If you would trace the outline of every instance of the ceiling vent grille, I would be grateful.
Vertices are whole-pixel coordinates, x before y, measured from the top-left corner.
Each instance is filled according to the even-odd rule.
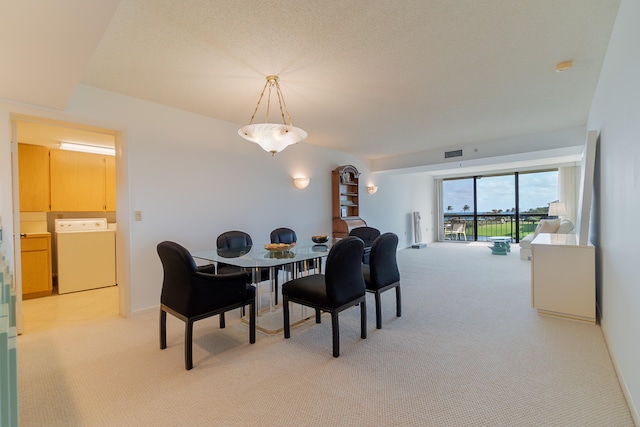
[[[448,151],[444,153],[444,155],[445,159],[457,157],[461,157],[463,156],[463,152],[461,148],[460,150]]]

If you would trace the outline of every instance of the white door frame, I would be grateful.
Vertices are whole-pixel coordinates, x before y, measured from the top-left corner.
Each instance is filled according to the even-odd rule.
[[[126,149],[125,139],[122,132],[116,129],[106,129],[78,123],[17,114],[11,114],[10,122],[11,131],[12,177],[13,222],[12,226],[14,253],[14,276],[16,295],[16,321],[17,333],[21,334],[23,330],[22,301],[22,290],[20,228],[19,188],[18,169],[18,142],[17,129],[19,121],[30,121],[38,123],[53,124],[75,127],[85,130],[108,131],[114,133],[116,148],[116,221],[118,225],[116,232],[117,246],[117,273],[119,297],[119,315],[123,317],[129,317],[133,314],[131,309],[130,268],[130,259],[129,220],[125,212],[129,212],[127,176],[124,153]]]

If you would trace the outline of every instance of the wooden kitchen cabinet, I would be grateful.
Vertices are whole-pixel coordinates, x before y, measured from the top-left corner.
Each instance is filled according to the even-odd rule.
[[[51,248],[51,234],[47,232],[45,233],[31,233],[21,236],[22,286],[22,291],[23,299],[33,298],[51,295],[52,291],[52,271]]]
[[[111,212],[116,211],[116,178],[115,157],[111,156],[105,156],[105,197],[106,211]]]
[[[532,306],[537,309],[539,313],[595,323],[596,319],[595,257],[595,247],[591,245],[577,245],[575,234],[556,234],[540,233],[532,242],[531,276],[532,280]]]
[[[115,159],[110,156],[63,150],[50,150],[51,211],[115,211]]]
[[[20,143],[18,147],[19,197],[20,211],[25,212],[45,212],[49,210],[50,197],[49,164],[49,148],[42,146]]]

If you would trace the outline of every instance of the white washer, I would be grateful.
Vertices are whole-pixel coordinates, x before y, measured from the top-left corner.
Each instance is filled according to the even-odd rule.
[[[55,230],[57,257],[57,277],[58,293],[61,294],[116,285],[116,258],[115,229],[108,227],[106,218],[87,218],[83,219],[55,219]]]

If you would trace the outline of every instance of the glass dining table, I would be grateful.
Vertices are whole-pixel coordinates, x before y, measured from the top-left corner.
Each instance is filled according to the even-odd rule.
[[[192,251],[191,253],[194,259],[216,264],[222,263],[242,268],[251,273],[252,282],[256,289],[256,310],[257,316],[256,329],[271,335],[283,331],[282,315],[278,319],[279,306],[275,304],[275,290],[276,277],[281,271],[285,271],[293,278],[309,274],[312,269],[320,273],[322,272],[322,261],[328,254],[333,243],[332,239],[323,244],[315,244],[310,240],[300,240],[294,245],[284,250],[279,249],[269,250],[263,246],[255,245],[232,249],[209,249]],[[269,268],[269,292],[265,295],[262,291],[260,270]],[[292,324],[299,323],[308,319],[313,314],[307,315],[305,307],[300,306],[299,319],[293,321]],[[243,316],[243,321],[247,320]]]

